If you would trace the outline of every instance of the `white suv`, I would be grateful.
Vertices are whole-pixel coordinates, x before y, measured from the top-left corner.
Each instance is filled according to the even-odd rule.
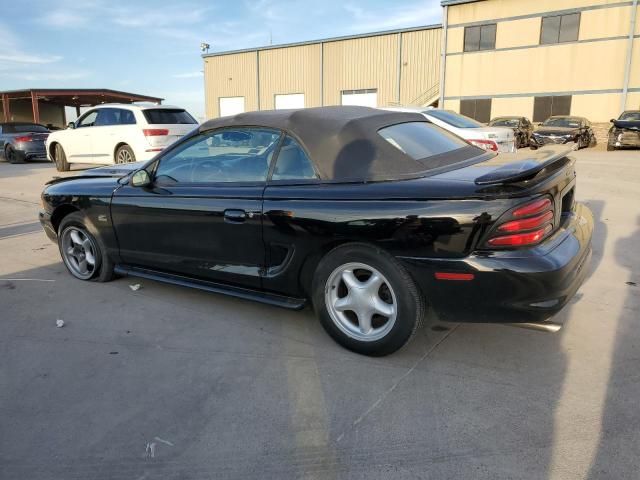
[[[197,122],[186,110],[177,107],[157,105],[109,104],[103,104],[87,111],[74,122],[69,123],[68,128],[51,133],[46,142],[47,157],[55,163],[58,171],[68,171],[70,163],[90,163],[101,164],[124,163],[148,160],[197,126]]]

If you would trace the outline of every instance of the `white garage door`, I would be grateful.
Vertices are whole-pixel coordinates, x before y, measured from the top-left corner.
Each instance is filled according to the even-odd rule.
[[[342,91],[342,105],[354,105],[371,107],[376,108],[377,106],[377,89],[367,89],[365,90],[348,90]]]
[[[305,106],[304,102],[305,100],[304,94],[300,93],[301,94],[275,94],[275,109],[289,109],[304,108]]]
[[[219,109],[221,117],[227,116],[234,115],[245,112],[245,97],[219,97]]]

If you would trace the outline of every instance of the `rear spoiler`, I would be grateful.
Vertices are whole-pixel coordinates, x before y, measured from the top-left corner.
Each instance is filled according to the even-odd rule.
[[[534,177],[544,170],[558,163],[568,161],[567,156],[574,149],[565,147],[561,148],[555,146],[529,152],[524,155],[517,154],[501,154],[504,158],[508,157],[510,161],[490,172],[475,179],[474,183],[478,185],[490,185],[516,183],[528,180]]]

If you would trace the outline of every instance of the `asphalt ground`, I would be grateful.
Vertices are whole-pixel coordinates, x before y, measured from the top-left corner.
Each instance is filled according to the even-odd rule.
[[[36,223],[42,184],[57,173],[51,164],[0,165],[0,479],[297,479],[637,479],[640,448],[640,245],[640,151],[577,151],[577,199],[588,204],[595,214],[594,253],[589,277],[572,302],[555,318],[565,326],[557,335],[497,325],[440,323],[433,315],[411,344],[392,356],[374,359],[357,355],[340,348],[325,334],[309,309],[297,312],[150,281],[124,278],[105,284],[76,281],[65,270],[57,250]],[[140,282],[137,292],[129,287]]]

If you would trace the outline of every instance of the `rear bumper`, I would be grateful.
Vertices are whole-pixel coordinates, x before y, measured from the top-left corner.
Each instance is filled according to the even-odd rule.
[[[498,323],[539,322],[550,317],[562,309],[576,292],[586,277],[591,254],[591,240],[593,229],[593,217],[589,209],[581,204],[576,204],[575,211],[565,217],[562,227],[543,243],[533,248],[520,251],[478,252],[464,258],[442,260],[407,258],[402,259],[420,286],[428,303],[444,321]],[[472,273],[474,279],[467,281],[435,280],[435,272]]]
[[[610,144],[614,145],[617,147],[640,147],[640,132],[625,131],[616,135],[610,140]]]

